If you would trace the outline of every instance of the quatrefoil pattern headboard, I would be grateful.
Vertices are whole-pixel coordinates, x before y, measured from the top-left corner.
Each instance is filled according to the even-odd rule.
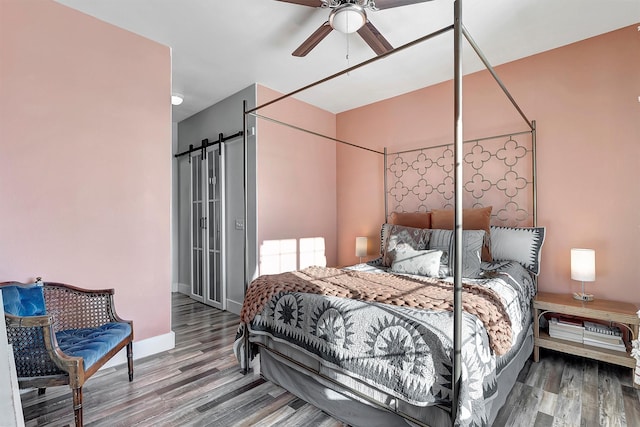
[[[534,222],[534,191],[533,138],[531,132],[468,141],[464,142],[463,171],[463,207],[470,208],[493,206],[491,225],[514,226],[532,226]],[[429,211],[435,209],[454,209],[454,152],[453,144],[441,146],[432,147],[387,154],[387,166],[386,170],[387,182],[386,195],[388,212],[406,212]]]

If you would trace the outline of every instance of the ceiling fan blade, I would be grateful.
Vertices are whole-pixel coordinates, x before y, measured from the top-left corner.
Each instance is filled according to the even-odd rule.
[[[358,30],[358,33],[364,40],[373,50],[378,56],[385,53],[388,51],[393,49],[393,46],[384,38],[373,24],[369,20],[365,25]]]
[[[398,7],[402,6],[415,4],[430,1],[432,0],[375,0],[375,8],[380,10]]]
[[[293,56],[302,57],[306,56],[309,52],[323,40],[333,29],[328,22],[326,22],[321,26],[308,38],[292,53]]]
[[[321,0],[276,0],[279,1],[302,5],[312,7],[321,7],[323,3],[322,2]]]

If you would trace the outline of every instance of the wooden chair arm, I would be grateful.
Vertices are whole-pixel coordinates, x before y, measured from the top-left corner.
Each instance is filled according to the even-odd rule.
[[[8,342],[12,344],[17,373],[21,382],[28,382],[33,386],[38,386],[38,378],[42,378],[42,386],[51,382],[51,376],[59,375],[66,372],[69,376],[69,382],[79,386],[83,385],[85,377],[82,358],[68,356],[61,351],[57,342],[53,326],[53,319],[51,315],[39,316],[15,316],[5,313]]]

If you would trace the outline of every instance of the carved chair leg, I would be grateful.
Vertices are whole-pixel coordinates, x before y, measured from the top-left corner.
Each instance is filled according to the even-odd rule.
[[[45,394],[46,390],[46,388],[42,387],[43,388],[38,388],[38,395],[42,395]]]
[[[83,419],[82,396],[82,386],[76,389],[72,389],[73,395],[73,404],[75,420],[75,427],[83,427]]]
[[[133,343],[130,342],[127,346],[127,359],[128,367],[129,381],[131,382],[133,379],[133,352],[132,347],[133,349]]]

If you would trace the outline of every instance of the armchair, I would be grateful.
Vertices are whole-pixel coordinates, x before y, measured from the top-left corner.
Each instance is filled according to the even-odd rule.
[[[38,281],[34,284],[28,285],[15,282],[4,282],[0,284],[4,302],[5,318],[8,340],[13,348],[19,388],[37,387],[41,395],[48,386],[69,385],[72,390],[75,421],[76,427],[83,426],[82,388],[86,380],[123,348],[127,346],[127,354],[129,381],[133,380],[133,323],[122,319],[116,314],[113,299],[114,289],[87,290],[60,283]]]

